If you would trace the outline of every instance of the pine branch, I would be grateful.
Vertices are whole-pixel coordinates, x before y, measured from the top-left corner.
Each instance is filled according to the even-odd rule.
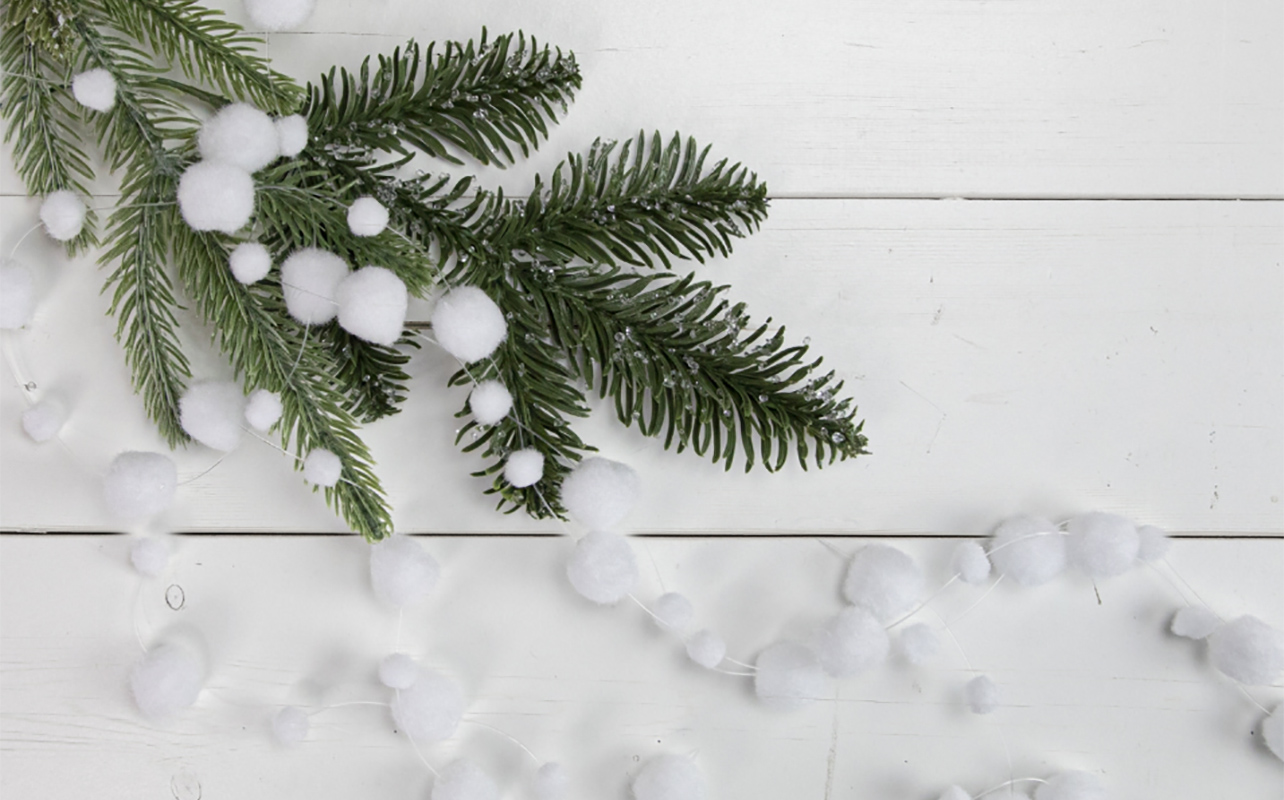
[[[337,363],[336,380],[341,387],[345,387],[346,410],[362,423],[368,423],[398,413],[400,404],[406,399],[410,377],[404,368],[410,362],[410,356],[393,347],[382,346],[365,341],[349,333],[336,325],[324,325],[316,333]],[[418,343],[411,338],[405,336],[400,343],[418,349]]]
[[[32,47],[43,55],[63,64],[70,62],[76,46],[76,38],[70,26],[78,11],[78,0],[7,0],[3,15],[3,27],[6,34],[11,33],[22,41],[23,45]]]

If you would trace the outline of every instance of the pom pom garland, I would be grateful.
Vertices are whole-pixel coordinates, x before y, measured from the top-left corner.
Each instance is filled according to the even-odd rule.
[[[287,157],[294,157],[301,153],[307,146],[309,135],[306,119],[300,115],[296,114],[278,118],[274,123],[277,135],[278,148],[281,155]]]
[[[450,764],[441,770],[435,781],[431,794],[431,800],[499,800],[500,795],[498,787],[490,776],[474,763],[461,759]]]
[[[1171,632],[1175,635],[1191,639],[1200,640],[1207,638],[1215,629],[1221,625],[1221,621],[1214,612],[1203,606],[1188,606],[1180,609],[1174,614],[1170,627]]]
[[[1074,517],[1068,524],[1066,545],[1069,559],[1091,578],[1113,577],[1124,573],[1134,566],[1139,554],[1140,542],[1135,526],[1127,519],[1117,515],[1098,512],[1092,512]]]
[[[277,129],[272,119],[264,112],[247,103],[235,102],[223,107],[202,125],[198,137],[198,149],[203,159],[231,164],[249,173],[256,172],[277,159],[280,154]]]
[[[504,419],[512,408],[512,395],[503,384],[496,380],[486,380],[477,384],[469,394],[469,407],[477,423],[483,425],[492,425]]]
[[[250,394],[246,402],[244,413],[245,422],[256,431],[266,432],[279,420],[283,412],[283,407],[280,394],[263,389],[257,389]]]
[[[47,399],[40,402],[23,412],[21,419],[23,429],[27,436],[37,443],[47,442],[57,436],[61,430],[66,420],[66,411],[58,401],[51,399]]]
[[[638,580],[639,572],[635,554],[626,538],[617,534],[601,532],[592,532],[579,540],[567,565],[567,576],[574,589],[583,597],[598,604],[614,604],[630,593]]]
[[[690,759],[682,756],[667,754],[650,759],[641,769],[632,784],[633,797],[637,800],[703,800],[706,796],[703,776],[697,765]]]
[[[562,501],[568,512],[591,530],[606,530],[612,528],[632,510],[639,494],[640,482],[637,473],[626,464],[598,457],[591,457],[583,460],[565,479],[562,486]]]
[[[405,285],[395,273],[382,267],[367,266],[349,275],[340,282],[335,291],[339,325],[350,333],[366,341],[386,346],[394,345],[402,334],[408,305],[408,293]]]
[[[970,680],[965,688],[965,693],[968,704],[972,711],[977,714],[990,714],[999,707],[999,691],[997,685],[988,676],[982,675]]]
[[[152,538],[143,538],[136,541],[131,548],[130,559],[135,570],[144,577],[156,577],[163,573],[168,565],[169,557],[169,550],[162,541]]]
[[[338,314],[338,306],[335,296],[338,285],[350,273],[347,264],[337,255],[315,248],[305,248],[294,251],[281,265],[281,280],[287,309],[291,316],[305,325],[317,325],[330,321]]]
[[[1284,666],[1284,635],[1256,617],[1246,615],[1219,627],[1208,637],[1209,653],[1214,666],[1223,673],[1243,683],[1253,685],[1274,683]]]
[[[908,626],[902,630],[897,642],[898,650],[902,658],[911,665],[920,665],[933,659],[939,652],[941,643],[939,635],[927,624],[919,623]]]
[[[859,606],[848,606],[826,624],[817,637],[815,647],[821,666],[829,675],[840,678],[849,677],[878,665],[886,659],[890,645],[887,631],[869,610]]]
[[[1035,790],[1035,800],[1107,800],[1106,788],[1100,778],[1093,774],[1081,771],[1068,771],[1054,776]]]
[[[542,765],[537,771],[533,783],[533,793],[536,800],[562,800],[566,797],[569,787],[569,776],[563,766],[556,762],[549,762]]]
[[[656,601],[653,611],[657,622],[660,626],[679,633],[685,631],[691,624],[694,618],[694,608],[691,602],[685,595],[675,592],[670,592],[660,596]]]
[[[991,562],[983,547],[975,541],[968,541],[960,543],[955,549],[951,561],[953,571],[965,582],[974,585],[982,584],[989,579],[991,571]]]
[[[1139,549],[1138,558],[1144,562],[1155,562],[1164,558],[1171,547],[1171,540],[1166,531],[1155,526],[1147,525],[1138,528]]]
[[[824,675],[818,655],[809,647],[794,642],[782,641],[769,646],[760,653],[756,662],[755,693],[765,706],[774,710],[783,711],[797,710],[809,704],[820,696],[824,688]]]
[[[232,234],[245,227],[249,222],[254,210],[255,197],[254,181],[248,172],[233,164],[215,161],[200,161],[188,167],[180,178],[177,197],[183,219],[195,231],[216,231]]]
[[[505,480],[511,485],[517,488],[524,488],[538,483],[543,477],[545,458],[543,454],[534,448],[527,448],[510,453],[506,458],[503,473]]]
[[[910,556],[890,545],[872,544],[858,550],[852,557],[843,586],[843,594],[850,603],[865,608],[882,622],[888,622],[913,606],[923,588],[923,576],[920,569]]]
[[[1066,546],[1063,537],[1052,522],[1042,518],[1029,516],[1018,516],[1002,522],[994,533],[989,551],[990,562],[1000,574],[1011,577],[1024,586],[1030,587],[1044,584],[1063,571],[1066,564]]]
[[[103,68],[94,68],[73,76],[71,87],[73,96],[79,104],[94,111],[107,112],[115,105],[117,89],[116,80],[109,71]]]
[[[454,734],[462,718],[465,706],[462,693],[455,683],[440,673],[423,670],[408,688],[397,691],[391,704],[392,715],[399,729],[417,741],[437,741],[449,738]]]
[[[712,631],[704,629],[691,636],[685,643],[685,647],[688,657],[694,662],[708,669],[713,669],[719,666],[725,658],[727,650],[726,642]]]
[[[241,442],[246,401],[240,387],[234,382],[208,381],[191,385],[179,401],[180,423],[184,431],[195,440],[213,449],[225,452],[233,451]]]
[[[432,313],[431,323],[436,340],[440,346],[457,359],[465,363],[476,362],[491,355],[507,335],[507,325],[502,311],[496,303],[480,289],[470,286],[463,286],[451,290],[439,299]]]
[[[272,258],[266,247],[257,242],[244,242],[233,249],[229,256],[229,267],[235,279],[241,284],[250,285],[260,281],[269,274],[272,266]]]
[[[354,201],[347,211],[347,221],[352,234],[359,237],[370,237],[378,235],[387,227],[389,220],[389,211],[373,197],[365,196]]]
[[[1269,750],[1280,760],[1284,762],[1284,703],[1280,703],[1261,723],[1261,731],[1264,742]]]
[[[406,689],[413,685],[419,674],[419,668],[410,656],[403,653],[394,653],[382,659],[377,670],[381,683],[387,687],[397,690]]]
[[[130,677],[130,684],[137,707],[147,717],[155,719],[169,717],[195,703],[201,690],[204,678],[204,667],[199,657],[187,647],[174,643],[166,643],[151,649],[135,664]]]
[[[245,10],[253,24],[269,32],[274,32],[297,29],[311,16],[315,6],[315,0],[244,0]]]
[[[32,274],[26,266],[14,261],[6,261],[0,267],[0,329],[18,329],[30,323],[35,310],[35,289]]]
[[[304,712],[296,707],[286,706],[273,717],[272,728],[274,739],[283,746],[293,746],[306,739],[310,729],[310,720]]]
[[[69,190],[59,190],[49,194],[41,204],[39,215],[48,235],[53,239],[64,242],[75,238],[83,228],[87,212],[86,206],[79,196]]]
[[[377,597],[386,604],[399,608],[423,599],[434,589],[440,574],[440,568],[437,561],[409,536],[394,535],[370,546],[370,574],[373,588]]]
[[[119,454],[112,462],[103,484],[104,499],[108,508],[116,517],[126,520],[141,520],[155,515],[167,509],[172,502],[177,484],[177,470],[173,461],[167,456],[157,453],[129,451]]]

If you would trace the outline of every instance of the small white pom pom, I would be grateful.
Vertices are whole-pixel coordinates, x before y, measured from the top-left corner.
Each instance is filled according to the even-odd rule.
[[[1280,760],[1284,762],[1284,703],[1276,706],[1272,713],[1262,721],[1261,730],[1264,742],[1270,751]]]
[[[418,741],[436,741],[446,739],[454,734],[460,722],[465,706],[463,695],[459,688],[453,681],[437,672],[422,670],[409,688],[397,691],[391,704],[391,710],[395,722],[403,732]]]
[[[393,345],[402,335],[407,311],[408,295],[404,282],[392,271],[381,267],[368,266],[354,272],[342,280],[336,288],[335,297],[338,307],[338,320],[341,327],[363,340],[387,346]]]
[[[229,267],[235,279],[239,282],[246,285],[253,284],[267,276],[272,266],[272,259],[270,253],[265,246],[257,242],[244,242],[233,249],[229,256]]]
[[[89,109],[100,112],[109,111],[116,103],[117,82],[108,70],[101,68],[96,68],[75,75],[72,81],[72,93],[77,102]]]
[[[200,161],[187,168],[179,180],[177,198],[183,218],[192,230],[234,233],[247,225],[254,211],[255,191],[253,179],[249,173],[236,165],[215,161]]]
[[[688,657],[694,662],[708,669],[714,669],[725,659],[727,648],[725,641],[719,636],[710,630],[704,629],[691,636],[686,642],[685,647]]]
[[[454,357],[465,363],[472,363],[490,356],[507,335],[507,327],[503,312],[482,290],[471,286],[462,286],[448,292],[439,299],[432,313],[431,321],[434,334],[439,345]]]
[[[543,477],[543,473],[545,460],[544,455],[534,448],[526,448],[510,453],[506,459],[503,473],[506,481],[511,485],[517,488],[523,488],[536,484]]]
[[[1209,650],[1212,663],[1223,673],[1245,684],[1258,685],[1273,684],[1284,666],[1284,635],[1258,618],[1246,615],[1219,627],[1208,638]]]
[[[145,519],[166,510],[172,502],[177,484],[177,471],[174,462],[167,456],[157,453],[128,451],[115,457],[104,480],[104,499],[110,511],[117,517],[127,520]]]
[[[940,637],[932,627],[923,623],[919,623],[908,626],[902,630],[897,642],[899,653],[906,662],[912,665],[919,665],[927,662],[934,658],[939,652],[941,643]]]
[[[645,764],[634,779],[632,785],[632,790],[635,800],[704,800],[706,794],[703,775],[698,767],[691,759],[679,755],[666,754],[651,759]]]
[[[419,674],[419,668],[411,657],[403,653],[394,653],[384,658],[380,663],[378,669],[379,680],[387,687],[398,690],[406,689],[413,685]]]
[[[339,311],[335,296],[338,285],[350,273],[347,264],[337,255],[315,248],[304,248],[293,252],[281,265],[281,278],[284,297],[289,313],[297,320],[306,325],[322,324],[334,318]]]
[[[161,540],[152,538],[143,538],[136,541],[131,548],[130,559],[133,566],[138,573],[146,577],[155,577],[163,573],[169,562],[169,552],[167,547]]]
[[[202,125],[198,137],[198,148],[203,159],[231,164],[251,173],[261,169],[276,159],[280,154],[277,130],[273,120],[264,112],[247,103],[235,102],[223,107]]]
[[[1106,788],[1100,778],[1093,774],[1081,771],[1068,771],[1054,776],[1036,789],[1035,796],[1037,800],[1107,800]]]
[[[1136,564],[1140,548],[1139,536],[1133,523],[1122,516],[1100,512],[1092,512],[1072,517],[1067,527],[1068,536],[1066,543],[1068,556],[1084,573],[1093,578],[1103,578],[1119,575],[1129,570]]]
[[[446,766],[435,779],[430,800],[499,800],[500,792],[494,781],[485,771],[470,761],[461,759]]]
[[[250,394],[245,404],[244,419],[251,428],[264,433],[281,418],[283,407],[279,393],[272,392],[265,389],[257,389]]]
[[[1138,528],[1139,546],[1138,558],[1145,562],[1155,562],[1165,557],[1171,546],[1171,540],[1166,531],[1158,527],[1149,525]]]
[[[26,410],[22,415],[22,425],[25,432],[33,441],[43,443],[57,436],[66,421],[66,412],[58,401],[51,399],[46,399]]]
[[[890,645],[887,631],[874,615],[864,607],[848,606],[826,624],[816,637],[815,649],[823,668],[829,675],[840,678],[849,677],[878,665],[886,659]]]
[[[691,602],[685,595],[675,592],[670,592],[660,596],[656,601],[653,611],[658,623],[663,627],[680,633],[686,630],[691,624],[694,618],[694,608]]]
[[[972,711],[977,714],[990,714],[999,707],[999,690],[994,681],[987,676],[982,675],[974,678],[966,684],[965,691],[967,702]]]
[[[378,235],[387,227],[389,220],[389,213],[386,207],[373,197],[365,196],[354,201],[347,211],[347,219],[350,231],[357,237],[370,237]]]
[[[569,776],[563,766],[556,762],[547,762],[540,767],[535,776],[533,783],[533,793],[536,800],[562,800],[566,797],[569,787]]]
[[[213,449],[225,452],[233,451],[241,442],[246,399],[239,385],[233,382],[209,381],[191,385],[179,401],[180,423],[184,431],[195,440]]]
[[[87,212],[86,204],[73,192],[61,189],[46,196],[40,208],[39,215],[49,236],[58,241],[68,241],[76,237],[82,230]]]
[[[437,561],[413,539],[406,536],[394,535],[372,545],[370,549],[370,575],[375,594],[382,601],[394,607],[402,607],[425,598],[433,591],[440,574],[440,568]]]
[[[277,132],[278,148],[282,156],[293,157],[304,151],[309,139],[309,133],[306,119],[300,115],[295,114],[276,119],[274,123]]]
[[[1170,629],[1173,634],[1190,639],[1201,640],[1206,638],[1221,624],[1221,620],[1208,608],[1201,606],[1187,606],[1180,609],[1175,613],[1171,622]]]
[[[851,604],[865,607],[879,620],[886,622],[911,608],[921,593],[923,586],[923,576],[920,569],[910,556],[890,545],[874,544],[859,549],[852,557],[843,586],[843,594]]]
[[[303,468],[304,479],[313,486],[330,487],[336,486],[342,475],[342,462],[339,456],[325,448],[317,448],[310,451],[304,459]]]
[[[782,641],[769,646],[760,653],[756,662],[755,691],[759,699],[769,708],[782,711],[797,710],[819,698],[824,689],[824,674],[819,658],[811,648],[794,642]]]
[[[24,265],[14,261],[6,261],[0,267],[0,329],[18,329],[30,323],[35,309],[35,294],[34,281],[30,270]]]
[[[1025,586],[1036,586],[1047,582],[1064,570],[1067,558],[1065,541],[1052,522],[1042,518],[1027,516],[1016,516],[1000,524],[994,533],[989,551],[989,557],[994,567],[1000,574],[1010,577]]]
[[[512,408],[512,396],[505,386],[497,380],[486,380],[479,383],[474,387],[469,396],[469,408],[477,423],[483,425],[492,425],[504,419]]]
[[[310,720],[304,712],[296,707],[286,706],[279,711],[273,718],[272,723],[273,736],[278,743],[284,746],[292,746],[300,743],[307,738],[310,728]]]
[[[593,530],[610,529],[624,518],[634,506],[639,493],[640,481],[637,472],[625,464],[598,457],[584,459],[565,479],[562,488],[562,501],[568,512],[584,525]]]
[[[960,787],[956,785],[947,788],[940,796],[939,800],[972,800],[972,796]]]
[[[273,32],[296,29],[306,21],[314,10],[315,0],[244,0],[245,11],[254,25],[266,31]]]
[[[964,582],[975,585],[983,583],[988,580],[991,572],[991,563],[984,549],[979,543],[972,541],[966,541],[959,544],[954,550],[951,565],[953,570]]]
[[[135,701],[140,711],[149,718],[165,718],[196,703],[204,678],[204,669],[200,658],[188,648],[174,643],[168,643],[156,647],[147,652],[135,665],[132,671],[130,681]]]
[[[621,535],[603,532],[592,532],[578,541],[566,568],[569,581],[580,595],[598,604],[613,604],[627,595],[635,586],[639,576],[639,572],[635,554],[627,539]]]

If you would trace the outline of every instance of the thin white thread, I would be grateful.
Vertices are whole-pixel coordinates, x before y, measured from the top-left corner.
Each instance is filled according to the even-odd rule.
[[[534,752],[518,739],[510,734],[496,727],[475,719],[464,717],[461,721],[487,729],[507,739],[518,747],[528,755],[535,763],[539,764],[543,763]]]
[[[43,223],[38,223],[26,231],[17,241],[14,245],[9,254],[8,259],[12,260],[18,248],[25,240],[29,236],[43,225]]]
[[[1009,795],[1015,794],[1014,788],[1017,784],[1030,782],[1030,783],[1044,784],[1048,782],[1040,778],[1030,777],[1028,778],[1013,778],[984,791],[976,795],[974,800],[978,800],[1005,788],[1009,788]]]
[[[960,578],[960,574],[956,574],[912,610],[895,621],[885,626],[890,631],[904,622],[910,619],[924,609],[937,597]]]
[[[1000,574],[995,580],[979,598],[960,614],[947,624],[950,625],[956,624],[967,616],[974,610],[995,590],[1005,577],[1005,575]]]

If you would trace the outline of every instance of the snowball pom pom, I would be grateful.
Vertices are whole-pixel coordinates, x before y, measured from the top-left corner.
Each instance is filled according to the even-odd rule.
[[[685,644],[686,653],[690,659],[701,666],[710,669],[717,667],[725,658],[727,648],[725,642],[721,637],[709,630],[705,629],[698,632],[690,637]]]
[[[786,641],[772,644],[760,653],[756,662],[755,692],[764,705],[775,710],[786,711],[802,708],[820,696],[824,688],[824,675],[820,661],[815,652],[805,645]]]
[[[108,111],[115,105],[117,86],[115,79],[107,69],[96,68],[74,75],[72,82],[72,93],[75,100],[83,106],[92,110],[102,112]]]
[[[956,785],[947,788],[940,796],[939,800],[972,800],[972,796],[960,787]]]
[[[48,399],[38,403],[25,411],[21,418],[23,430],[34,441],[40,443],[46,442],[58,435],[66,420],[66,413],[62,405],[55,400]]]
[[[49,236],[58,241],[68,241],[76,237],[82,230],[87,212],[86,204],[72,191],[60,190],[49,194],[41,204],[39,215]]]
[[[886,659],[889,649],[889,639],[886,630],[870,611],[861,606],[848,606],[826,624],[817,636],[815,648],[821,665],[829,675],[840,678],[849,677],[878,665]]]
[[[979,543],[972,541],[966,541],[959,544],[954,550],[951,565],[953,570],[964,582],[975,585],[983,583],[989,578],[991,571],[991,563],[984,549]]]
[[[129,451],[119,454],[112,462],[104,482],[104,498],[108,507],[115,516],[127,520],[138,520],[150,517],[167,509],[172,502],[177,484],[177,471],[174,462],[167,456],[157,453]]]
[[[398,276],[390,270],[381,267],[367,266],[344,278],[338,285],[335,292],[340,326],[350,333],[366,341],[387,346],[393,345],[402,334],[407,311],[408,297],[406,286]]]
[[[1191,639],[1200,640],[1207,638],[1221,624],[1221,620],[1208,608],[1201,606],[1187,606],[1180,609],[1174,614],[1170,627],[1171,632],[1175,635]]]
[[[264,112],[247,103],[235,102],[223,107],[202,125],[198,137],[198,148],[203,159],[231,164],[251,173],[261,169],[276,159],[280,154],[277,130],[273,120]]]
[[[675,592],[669,592],[659,597],[656,601],[653,611],[657,621],[662,627],[681,633],[690,626],[694,618],[694,608],[691,602],[685,595]]]
[[[304,248],[293,252],[281,265],[281,282],[288,313],[304,325],[322,324],[334,318],[339,311],[335,298],[337,286],[350,273],[347,264],[337,255],[315,248]]]
[[[347,221],[351,232],[357,237],[370,237],[378,235],[387,227],[389,220],[389,213],[386,207],[373,197],[365,196],[354,201],[347,211]]]
[[[397,690],[407,689],[413,684],[419,675],[419,669],[411,657],[403,653],[394,653],[384,658],[380,663],[378,669],[379,680],[387,687]]]
[[[1273,684],[1284,666],[1284,635],[1256,617],[1243,616],[1220,627],[1208,637],[1209,651],[1213,664],[1223,673],[1245,684],[1255,685]]]
[[[463,286],[452,290],[441,297],[434,308],[431,319],[433,331],[439,345],[454,357],[465,363],[471,363],[489,357],[507,335],[507,329],[505,318],[498,305],[480,289],[470,286]]]
[[[1102,578],[1120,575],[1133,567],[1137,560],[1140,548],[1140,540],[1134,524],[1122,516],[1100,512],[1092,512],[1076,516],[1068,523],[1067,552],[1070,560],[1091,578]]]
[[[431,794],[431,800],[499,800],[500,794],[498,787],[490,776],[478,766],[470,761],[460,759],[446,766],[436,778]]]
[[[247,225],[253,213],[255,200],[253,179],[247,171],[233,164],[215,161],[200,161],[188,167],[180,178],[177,194],[177,198],[183,218],[192,230],[234,233]]]
[[[461,720],[465,706],[463,696],[458,686],[444,675],[431,671],[421,671],[410,687],[397,691],[391,704],[391,710],[394,720],[401,730],[417,741],[436,741],[448,738],[454,734]]]
[[[879,620],[886,622],[912,607],[923,589],[923,576],[920,569],[910,556],[892,546],[875,544],[861,548],[852,557],[843,586],[844,595],[850,603],[866,608]]]
[[[288,706],[283,708],[273,717],[272,724],[273,736],[280,745],[291,746],[301,743],[307,737],[310,727],[310,721],[306,714],[295,706]]]
[[[506,481],[511,485],[517,488],[522,488],[534,485],[543,477],[543,473],[545,460],[544,455],[534,448],[526,448],[510,453],[506,458],[503,474]]]
[[[133,566],[138,573],[146,577],[156,577],[164,571],[168,564],[169,552],[164,542],[153,538],[143,538],[136,541],[131,548],[130,559]]]
[[[994,533],[989,551],[989,557],[995,569],[1001,574],[1010,577],[1025,586],[1036,586],[1047,582],[1064,570],[1066,562],[1066,548],[1064,537],[1060,535],[1052,522],[1042,518],[1027,516],[1017,516],[1001,523]]]
[[[283,405],[279,393],[272,392],[265,389],[258,389],[251,393],[247,400],[244,412],[244,419],[249,426],[258,431],[265,432],[278,421],[283,412]]]
[[[477,423],[483,425],[492,425],[504,419],[512,408],[512,396],[503,384],[496,380],[486,380],[479,383],[474,387],[469,396],[469,407]]]
[[[277,119],[274,123],[276,130],[279,150],[281,155],[288,157],[295,157],[304,150],[308,142],[309,134],[306,119],[300,115],[296,114]]]
[[[0,329],[18,329],[30,323],[35,309],[35,293],[34,282],[31,272],[26,266],[16,262],[9,261],[0,266]]]
[[[613,604],[627,595],[634,587],[640,575],[635,554],[626,538],[617,534],[602,532],[592,532],[578,541],[567,565],[567,576],[574,589],[585,598],[600,604]]]
[[[271,255],[265,246],[256,242],[244,242],[233,249],[229,256],[229,267],[235,279],[242,284],[248,285],[253,284],[267,276],[271,269],[272,263]]]
[[[969,681],[965,688],[966,699],[971,710],[977,714],[989,714],[996,710],[999,704],[999,693],[997,685],[987,676],[981,675]]]
[[[562,488],[562,501],[569,513],[590,529],[599,530],[610,529],[627,515],[635,503],[639,492],[640,481],[636,472],[626,464],[598,457],[584,459],[565,479]]]
[[[1166,531],[1158,527],[1149,525],[1138,528],[1139,546],[1138,558],[1145,562],[1155,562],[1165,557],[1171,546],[1171,540]]]
[[[1069,771],[1054,776],[1036,789],[1036,800],[1107,800],[1106,788],[1100,778],[1093,774],[1081,771]]]
[[[225,452],[232,451],[240,444],[243,432],[242,425],[247,400],[235,382],[208,381],[195,384],[188,388],[179,402],[180,423],[184,431],[197,441],[213,449]]]
[[[312,13],[315,5],[315,0],[244,0],[245,10],[254,25],[270,32],[296,29],[304,23]]]
[[[703,800],[706,796],[703,774],[691,759],[679,755],[665,754],[649,760],[641,769],[632,784],[632,790],[635,800]]]
[[[940,649],[941,642],[939,636],[931,626],[923,623],[919,623],[908,626],[902,630],[897,642],[900,655],[906,662],[912,665],[919,665],[927,662],[936,656]]]
[[[135,701],[140,711],[146,716],[153,719],[167,717],[195,703],[202,687],[204,672],[201,660],[189,648],[169,642],[156,647],[146,653],[135,665],[132,671],[130,681]]]
[[[1273,712],[1261,722],[1261,730],[1264,741],[1269,750],[1278,758],[1284,761],[1284,703],[1276,706]]]
[[[405,536],[395,535],[371,545],[370,572],[373,589],[380,600],[394,607],[402,607],[427,597],[434,588],[440,573],[438,562],[414,540]]]
[[[569,776],[563,766],[556,762],[547,762],[540,767],[535,776],[533,787],[533,794],[537,800],[563,800],[569,788]]]

